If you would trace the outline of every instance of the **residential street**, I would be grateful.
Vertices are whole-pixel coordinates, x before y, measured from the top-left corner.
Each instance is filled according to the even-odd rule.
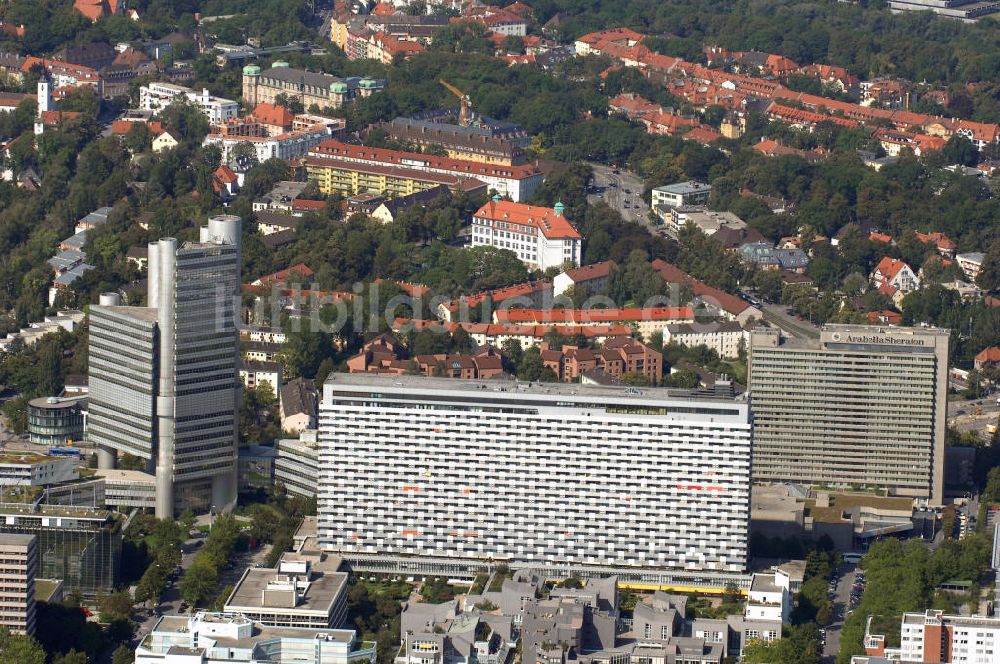
[[[849,607],[851,592],[855,577],[856,564],[842,563],[838,570],[838,579],[836,592],[832,598],[833,604],[833,621],[830,626],[826,628],[827,640],[823,653],[823,660],[825,664],[832,664],[840,648],[840,640],[842,627]]]

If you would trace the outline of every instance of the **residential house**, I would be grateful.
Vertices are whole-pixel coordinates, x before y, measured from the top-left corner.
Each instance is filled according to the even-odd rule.
[[[974,366],[976,370],[981,370],[985,368],[991,368],[1000,365],[1000,347],[995,346],[991,346],[979,352],[975,357],[974,362]]]
[[[152,152],[157,153],[176,148],[180,144],[181,136],[172,130],[164,130],[152,140]]]
[[[316,428],[317,420],[317,407],[318,401],[315,383],[311,380],[303,378],[297,378],[288,382],[279,389],[279,406],[282,430],[287,432],[300,433],[305,430]]]
[[[610,274],[617,266],[613,260],[606,261],[566,270],[555,276],[552,283],[553,289],[553,296],[560,296],[572,288],[576,291],[581,288],[585,288],[589,294],[597,294],[606,288]]]
[[[924,233],[916,232],[917,239],[926,244],[934,244],[941,255],[947,258],[954,257],[957,246],[947,235],[939,232]]]
[[[371,212],[370,217],[385,224],[394,222],[400,213],[411,208],[423,209],[440,200],[447,203],[451,198],[451,193],[448,187],[444,185],[434,187],[384,201]]]
[[[917,275],[904,260],[884,257],[876,266],[870,277],[876,288],[880,288],[884,285],[888,285],[905,294],[918,289],[920,285],[920,281]]]

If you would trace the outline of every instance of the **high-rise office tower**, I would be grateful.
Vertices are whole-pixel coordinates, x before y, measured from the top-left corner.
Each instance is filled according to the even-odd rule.
[[[238,430],[237,317],[239,304],[241,219],[225,215],[210,218],[200,233],[200,242],[181,245],[171,237],[148,244],[148,294],[146,307],[121,306],[116,295],[102,295],[100,306],[91,307],[90,348],[90,401],[89,438],[97,447],[100,468],[114,468],[118,452],[144,458],[149,472],[155,473],[157,490],[156,513],[161,519],[185,508],[224,510],[235,504]]]
[[[789,481],[801,483],[885,489],[896,495],[924,497],[939,505],[942,498],[949,331],[933,328],[906,328],[853,325],[825,325],[818,340],[782,339],[775,329],[762,329],[752,334],[749,355],[749,389],[754,421],[754,481]]]
[[[484,381],[336,373],[326,379],[320,414],[319,543],[347,560],[355,570],[470,577],[494,562],[533,568],[546,575],[618,574],[631,581],[666,587],[722,588],[728,581],[745,585],[750,501],[751,425],[746,402],[665,389]]]
[[[36,613],[35,580],[39,570],[39,549],[37,537],[27,534],[0,533],[0,627],[4,627],[15,633],[33,635],[35,631]]]

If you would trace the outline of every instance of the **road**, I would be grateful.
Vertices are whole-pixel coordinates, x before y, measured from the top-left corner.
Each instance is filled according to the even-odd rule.
[[[622,170],[618,173],[613,173],[611,167],[602,164],[590,163],[593,171],[592,186],[592,192],[588,196],[588,203],[593,204],[603,201],[618,212],[627,221],[633,221],[647,226],[652,233],[656,233],[656,228],[649,220],[649,207],[642,197],[645,185],[642,179],[630,172]]]
[[[167,588],[160,599],[159,607],[149,615],[138,614],[136,634],[134,640],[137,644],[150,632],[160,615],[182,615],[179,585],[181,576]],[[234,553],[229,564],[220,571],[218,585],[220,589],[236,583],[242,575],[246,568],[262,564],[269,551],[270,546],[261,546],[255,551]],[[186,571],[191,565],[195,556],[202,547],[198,544],[206,539],[204,535],[186,540],[181,547],[182,553],[181,568]],[[183,612],[189,612],[190,608]]]
[[[831,664],[839,651],[842,628],[849,606],[851,591],[855,578],[856,564],[842,563],[838,570],[838,580],[836,590],[832,598],[833,604],[833,620],[830,626],[826,628],[826,644],[823,651],[823,663]]]
[[[764,319],[781,329],[792,337],[811,339],[818,339],[820,335],[820,328],[806,320],[801,320],[789,314],[786,306],[774,304],[763,304]]]

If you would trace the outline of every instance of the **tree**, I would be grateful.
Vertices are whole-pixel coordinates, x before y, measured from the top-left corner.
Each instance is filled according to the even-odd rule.
[[[52,664],[88,664],[88,658],[86,654],[73,649],[64,654],[58,655],[52,660]]]
[[[3,626],[0,630],[0,660],[7,662],[16,662],[20,664],[46,664],[46,653],[35,640],[28,636],[11,634],[7,628]]]
[[[185,573],[180,582],[180,590],[182,598],[193,607],[197,606],[214,597],[217,587],[218,573],[216,569],[206,562],[196,559]]]
[[[123,644],[114,651],[112,658],[112,664],[134,664],[134,650]]]
[[[116,619],[123,619],[127,620],[131,618],[133,609],[132,601],[128,593],[124,591],[113,593],[99,597],[98,604],[101,622],[110,622]]]
[[[235,163],[239,161],[244,161],[249,164],[251,168],[259,164],[258,154],[254,143],[240,141],[230,150],[230,162]]]
[[[1000,238],[991,244],[984,256],[983,263],[975,281],[982,289],[991,291],[1000,290]]]

